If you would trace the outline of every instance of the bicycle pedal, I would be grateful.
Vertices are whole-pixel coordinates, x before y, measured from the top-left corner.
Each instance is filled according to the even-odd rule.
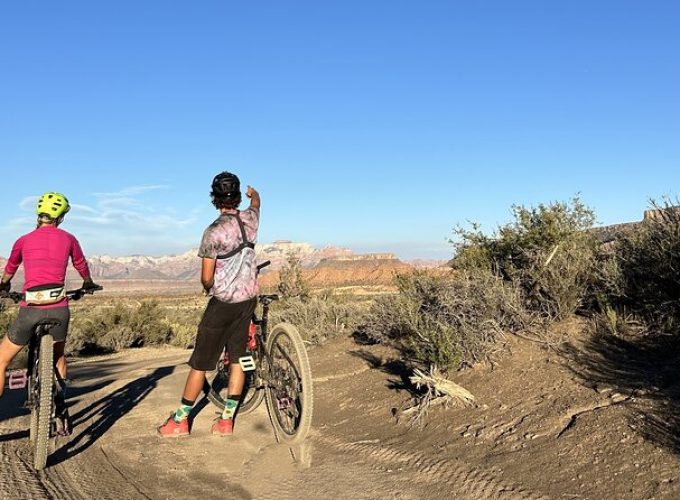
[[[239,363],[243,371],[252,371],[256,369],[256,364],[254,358],[251,356],[244,356],[239,358]]]
[[[22,389],[26,387],[28,382],[28,379],[25,371],[22,370],[18,371],[14,371],[10,372],[9,377],[9,389],[11,390],[18,389]]]

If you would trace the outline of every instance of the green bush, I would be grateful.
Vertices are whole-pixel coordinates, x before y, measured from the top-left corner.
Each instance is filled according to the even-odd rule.
[[[485,235],[475,223],[470,230],[460,227],[454,230],[455,238],[452,242],[456,248],[452,266],[460,270],[485,269],[519,286],[527,309],[547,319],[562,319],[576,311],[584,302],[595,269],[597,243],[594,235],[590,232],[595,220],[594,212],[582,203],[578,197],[566,203],[541,204],[534,208],[512,206],[513,222],[501,226],[491,235]]]
[[[528,327],[530,319],[524,311],[520,292],[517,287],[495,276],[488,270],[461,271],[457,276],[440,276],[423,271],[397,275],[395,282],[398,289],[398,294],[377,298],[366,317],[362,330],[365,335],[374,340],[394,344],[401,349],[410,360],[428,365],[435,365],[445,370],[450,370],[471,365],[487,358],[498,349],[505,332],[519,331]]]

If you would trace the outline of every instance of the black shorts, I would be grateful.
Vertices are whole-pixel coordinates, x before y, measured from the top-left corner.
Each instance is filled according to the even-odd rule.
[[[188,363],[191,368],[202,371],[213,371],[226,345],[229,355],[230,362],[236,363],[246,352],[249,326],[256,306],[256,298],[237,303],[224,303],[213,297],[208,304],[199,325],[194,350]]]
[[[69,307],[41,308],[28,306],[26,307],[20,307],[18,315],[16,319],[9,328],[8,337],[14,344],[23,346],[28,344],[34,332],[34,327],[39,321],[47,319],[54,319],[59,321],[60,325],[52,327],[50,331],[55,342],[62,342],[66,340],[70,315]]]

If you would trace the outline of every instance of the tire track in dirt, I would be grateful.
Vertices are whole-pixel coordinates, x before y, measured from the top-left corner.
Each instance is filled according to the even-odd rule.
[[[51,465],[38,473],[32,467],[33,453],[27,438],[22,438],[10,443],[0,443],[0,499],[92,500],[92,498],[117,500],[121,498],[138,499],[150,499],[105,453],[103,449],[87,451],[83,457],[74,457],[61,464]],[[17,429],[1,428],[0,433],[17,432]],[[101,474],[105,469],[114,473]]]
[[[338,437],[330,435],[317,435],[314,440],[333,447],[344,453],[351,454],[374,469],[384,470],[386,465],[392,468],[399,467],[406,468],[428,478],[431,482],[448,486],[458,495],[467,494],[469,498],[482,499],[500,499],[511,498],[521,500],[544,500],[548,497],[527,490],[518,486],[504,483],[496,479],[489,473],[479,470],[472,470],[443,459],[431,458],[423,454],[415,452],[406,452],[375,443],[363,442],[347,443]]]
[[[19,452],[21,448],[15,445],[10,445],[6,442],[0,442],[0,498],[17,498],[26,499],[39,498],[52,499],[51,495],[34,472],[31,465]],[[16,432],[16,429],[10,429],[4,428],[0,430],[3,435],[7,432]]]

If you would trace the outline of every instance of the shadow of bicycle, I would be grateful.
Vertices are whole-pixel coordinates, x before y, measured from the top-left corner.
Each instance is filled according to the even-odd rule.
[[[172,365],[158,368],[147,375],[132,381],[110,394],[84,408],[73,415],[74,427],[76,431],[73,438],[66,444],[49,457],[48,466],[57,465],[81,453],[90,447],[101,437],[119,420],[127,414],[138,404],[148,396],[153,389],[157,387],[159,381],[173,373],[176,366]],[[92,422],[82,430],[78,429],[87,422]]]

